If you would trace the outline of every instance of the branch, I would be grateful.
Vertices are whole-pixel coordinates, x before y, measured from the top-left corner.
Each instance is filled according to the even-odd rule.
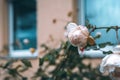
[[[105,27],[97,27],[90,24],[89,23],[88,28],[92,28],[92,31],[91,29],[90,34],[96,30],[99,29],[106,29],[106,32],[111,31],[109,30],[114,29],[116,32],[116,37],[118,44],[120,44],[119,40],[118,29],[120,29],[120,27],[119,26],[115,26]]]
[[[109,27],[95,27],[95,29],[108,29],[108,28],[112,29],[116,29],[116,27],[118,27],[119,30],[120,28],[120,27],[117,26],[111,26]]]

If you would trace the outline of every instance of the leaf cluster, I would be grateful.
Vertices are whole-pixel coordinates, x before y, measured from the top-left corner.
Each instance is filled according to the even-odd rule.
[[[77,48],[72,46],[69,42],[65,42],[65,43],[63,42],[60,47],[56,49],[52,49],[48,51],[48,52],[44,57],[39,59],[39,68],[36,73],[35,72],[34,78],[38,78],[38,77],[42,79],[40,80],[86,80],[84,79],[93,80],[109,80],[109,77],[108,76],[104,76],[100,73],[98,67],[99,69],[99,65],[97,68],[93,68],[91,64],[87,65],[86,66],[83,62],[83,60],[88,59],[92,59],[88,57],[80,57],[78,53]],[[48,69],[48,66],[52,66],[50,65],[55,66],[55,69],[51,71],[46,74],[46,69]],[[61,56],[60,52],[63,51],[62,58],[63,56],[62,61],[61,59],[59,63],[56,63],[56,59],[57,61]],[[44,64],[46,61],[50,64],[47,65],[47,67],[43,68]],[[74,70],[76,67],[77,69],[77,70],[75,73]]]

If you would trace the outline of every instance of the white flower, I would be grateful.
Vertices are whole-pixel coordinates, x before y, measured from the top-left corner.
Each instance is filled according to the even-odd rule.
[[[100,72],[104,73],[105,72],[109,72],[110,73],[114,72],[117,68],[120,68],[120,55],[118,54],[110,54],[106,56],[102,59],[102,63],[100,65]]]
[[[101,36],[101,32],[97,32],[95,36]]]
[[[110,54],[105,57],[102,59],[102,63],[100,65],[100,72],[104,73],[105,72],[109,72],[109,74],[112,79],[113,80],[120,80],[120,45],[118,45],[114,47],[113,52],[114,50],[113,54]]]
[[[84,26],[79,25],[78,27],[75,23],[69,23],[67,27],[67,32],[68,34],[67,35],[68,39],[71,43],[73,46],[78,46],[82,48],[86,46],[87,42],[87,39],[89,35],[88,29]]]
[[[25,38],[23,41],[24,44],[28,44],[30,42],[29,39]]]

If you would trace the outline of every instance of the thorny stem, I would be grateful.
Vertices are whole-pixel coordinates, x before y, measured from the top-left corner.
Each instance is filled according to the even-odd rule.
[[[120,29],[120,27],[116,26],[110,26],[112,27],[108,27],[111,29],[115,29],[116,33],[116,37],[118,44],[120,44],[119,39],[118,29]],[[90,34],[96,30],[99,29],[107,29],[109,28],[107,27],[93,27],[91,31],[90,30]]]
[[[96,27],[93,29],[107,29],[110,27]],[[117,27],[117,29],[120,29],[120,27],[117,26],[111,26],[110,28],[113,29],[115,29]]]
[[[109,27],[93,27],[91,31],[89,32],[93,32],[94,30],[101,29],[108,29],[108,28],[112,29],[116,29],[117,27],[117,30],[120,29],[120,27],[116,26],[113,26]]]
[[[68,53],[68,51],[70,47],[70,46],[69,44],[67,48],[66,47],[66,52],[64,53],[67,55],[63,57],[66,57],[62,60],[61,64],[59,64],[56,70],[57,72],[61,70],[62,72],[63,70],[63,68],[68,59],[69,55],[70,57],[70,53]],[[59,77],[58,76],[54,76],[54,74],[52,78],[55,80],[59,80]]]
[[[119,40],[118,31],[117,29],[116,33],[116,37],[118,42],[118,44],[120,44]]]
[[[58,66],[56,70],[56,72],[61,71],[59,70],[63,70],[63,67],[66,61],[67,61],[67,57],[66,56]],[[59,77],[54,75],[53,74],[52,79],[57,80],[59,80]]]

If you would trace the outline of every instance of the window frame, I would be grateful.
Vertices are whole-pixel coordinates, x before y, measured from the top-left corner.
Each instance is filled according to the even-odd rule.
[[[14,35],[15,35],[13,30],[14,26],[13,23],[14,25],[14,7],[12,1],[8,1],[8,20],[9,26],[8,24],[9,27],[9,31],[8,29],[9,33],[9,42],[8,40],[9,46],[8,45],[9,49],[9,57],[12,58],[37,58],[38,54],[38,50],[37,47],[34,53],[29,52],[31,51],[29,50],[14,50],[13,46],[14,40]],[[37,27],[37,26],[36,25],[36,27]],[[36,33],[36,35],[37,35],[37,34]],[[36,36],[36,38],[37,38],[37,37]],[[36,44],[36,46],[37,46],[37,45]]]
[[[93,50],[95,49],[86,50],[83,52],[84,56],[87,56],[93,58],[101,58],[107,55],[108,54],[103,54],[103,51],[112,51],[114,54],[115,50],[115,48],[114,50],[115,46],[107,46],[103,48],[100,48],[100,50]],[[78,10],[79,8],[78,17],[78,24],[85,25],[85,13],[84,9],[85,5],[85,0],[78,0]],[[78,50],[79,54],[82,55],[82,52]],[[116,44],[116,46],[117,46],[117,45]]]

